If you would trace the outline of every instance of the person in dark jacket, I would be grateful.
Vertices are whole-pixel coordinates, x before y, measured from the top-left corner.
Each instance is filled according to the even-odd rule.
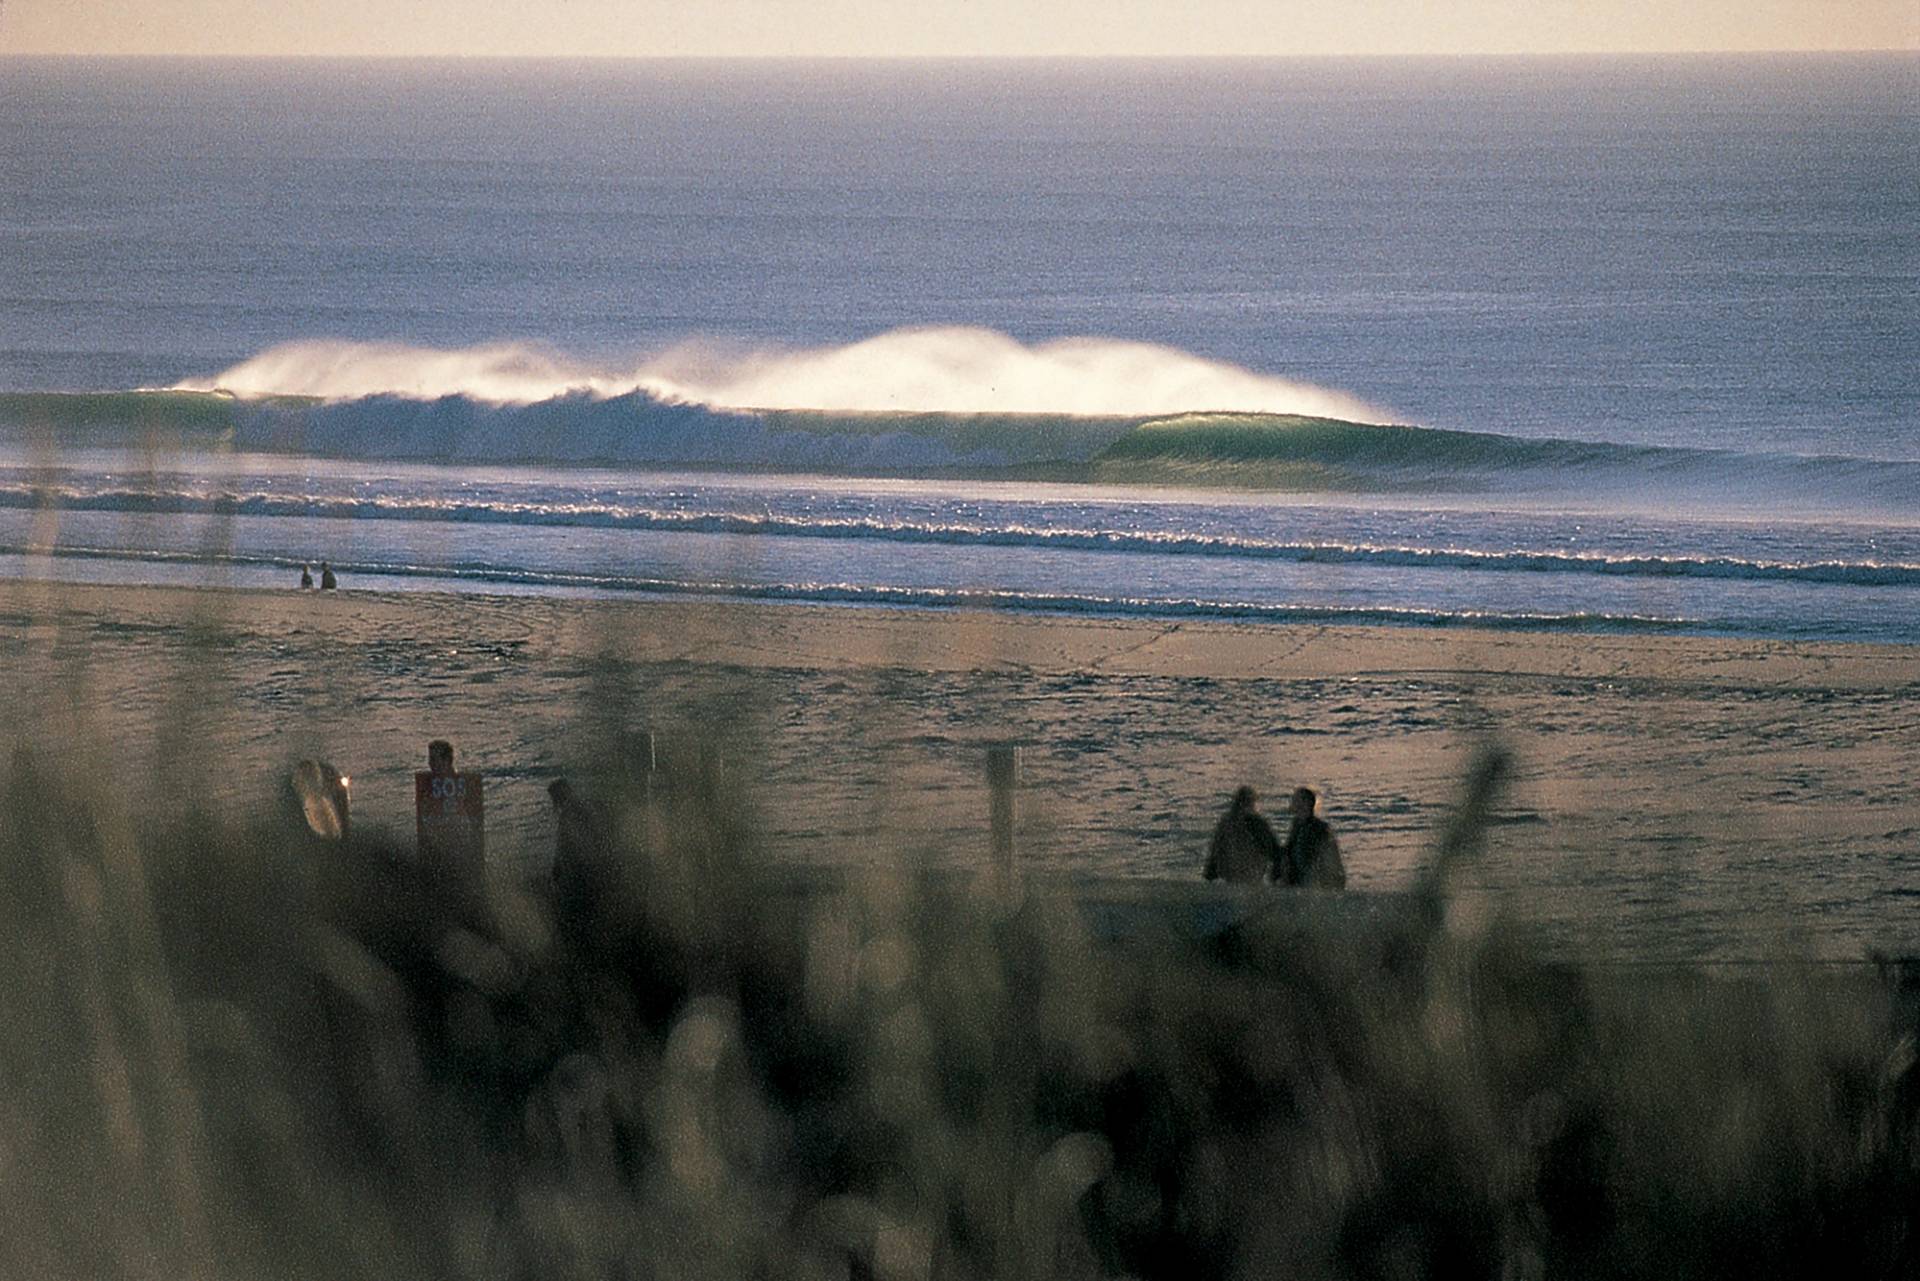
[[[1280,846],[1272,827],[1257,808],[1257,795],[1252,787],[1242,786],[1235,793],[1227,811],[1215,825],[1203,874],[1208,880],[1222,879],[1232,882],[1260,882],[1273,877]]]
[[[1333,889],[1344,889],[1346,878],[1337,841],[1328,823],[1317,816],[1318,795],[1312,788],[1300,787],[1293,794],[1290,807],[1292,816],[1287,837],[1275,862],[1275,880],[1288,885]]]
[[[320,590],[334,590],[337,586],[336,577],[328,562],[323,561],[321,567]]]

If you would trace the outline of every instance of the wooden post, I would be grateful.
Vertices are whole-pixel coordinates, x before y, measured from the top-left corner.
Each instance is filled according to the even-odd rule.
[[[1016,791],[1019,779],[1020,749],[1012,743],[989,744],[987,756],[987,774],[991,795],[991,827],[992,857],[995,872],[1004,885],[1011,885],[1014,870],[1015,850]]]
[[[638,730],[627,733],[622,744],[623,756],[621,766],[624,776],[620,781],[621,786],[632,788],[642,804],[649,805],[653,802],[659,780],[659,772],[655,734],[650,730]]]

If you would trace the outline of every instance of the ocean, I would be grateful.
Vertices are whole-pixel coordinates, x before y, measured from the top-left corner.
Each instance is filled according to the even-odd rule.
[[[1812,56],[1081,62],[377,62],[5,60],[0,83],[0,573],[90,580],[292,586],[302,565],[330,561],[346,586],[449,591],[719,596],[892,608],[967,605],[1045,612],[1920,643],[1920,57]]]

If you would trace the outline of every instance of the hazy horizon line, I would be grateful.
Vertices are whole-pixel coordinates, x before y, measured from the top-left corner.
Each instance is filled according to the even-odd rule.
[[[0,50],[0,59],[119,61],[313,61],[396,62],[766,63],[1047,62],[1176,62],[1391,61],[1554,58],[1793,57],[1920,56],[1920,45],[1846,48],[1732,48],[1377,51],[1313,51],[1274,53],[1198,52],[1155,54],[1127,53],[748,53],[726,54],[700,53],[418,53],[161,51],[137,53],[104,51]]]

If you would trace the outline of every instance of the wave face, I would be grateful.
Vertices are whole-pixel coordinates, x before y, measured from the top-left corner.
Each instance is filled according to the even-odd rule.
[[[967,474],[1125,485],[1244,489],[1279,493],[1473,495],[1619,507],[1920,518],[1920,463],[1548,438],[1392,424],[1381,411],[1350,396],[1149,344],[1081,338],[1027,346],[989,329],[905,329],[841,347],[788,349],[688,342],[625,364],[595,363],[521,342],[449,350],[312,340],[275,347],[215,375],[149,391],[0,394],[0,440],[108,447],[139,443],[342,459],[651,467],[909,477]]]
[[[1920,519],[1920,463],[1736,452],[1523,437],[1270,413],[1216,412],[1165,416],[731,409],[670,399],[643,389],[608,395],[578,389],[525,404],[454,395],[423,399],[388,393],[332,401],[291,394],[240,398],[222,392],[169,390],[86,394],[0,394],[0,441],[79,447],[154,446],[357,460],[696,468],[726,471],[910,477],[964,474],[1136,486],[1167,486],[1333,495],[1461,495],[1639,510],[1709,509],[1734,514]]]

